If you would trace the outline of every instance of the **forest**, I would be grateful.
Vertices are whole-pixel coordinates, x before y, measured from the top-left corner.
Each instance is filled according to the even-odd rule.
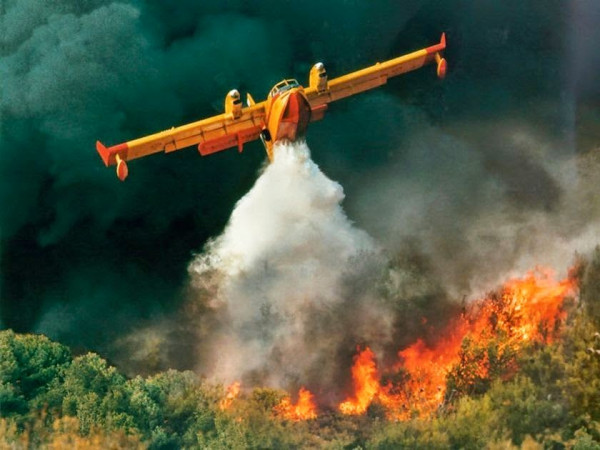
[[[453,448],[459,449],[502,448],[600,449],[600,273],[600,251],[598,247],[591,257],[580,257],[570,276],[578,289],[561,303],[561,321],[553,326],[557,339],[530,340],[513,351],[507,350],[511,333],[494,332],[480,342],[465,337],[461,342],[460,357],[446,375],[443,402],[424,414],[416,410],[402,417],[391,415],[386,395],[370,395],[365,410],[357,414],[347,414],[340,408],[321,408],[305,416],[298,414],[299,400],[296,406],[286,391],[264,387],[255,387],[238,393],[227,387],[210,383],[191,371],[168,370],[146,377],[126,377],[99,355],[92,353],[74,355],[69,348],[42,335],[14,333],[10,330],[0,331],[0,448],[141,448],[160,449],[193,448],[319,448],[340,449]],[[494,323],[486,323],[487,329],[499,328],[497,315]],[[481,373],[482,360],[488,369]]]

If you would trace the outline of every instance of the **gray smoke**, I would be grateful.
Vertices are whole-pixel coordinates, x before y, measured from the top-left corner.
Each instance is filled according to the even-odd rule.
[[[363,175],[372,182],[353,199],[351,206],[359,223],[388,249],[401,248],[406,241],[416,242],[420,251],[430,259],[442,284],[454,298],[479,296],[508,277],[521,274],[537,265],[550,266],[564,276],[571,265],[576,252],[587,253],[597,245],[600,234],[600,209],[593,193],[598,181],[598,149],[585,155],[577,154],[566,140],[550,138],[530,125],[507,120],[503,123],[497,120],[492,124],[471,122],[444,129],[426,125],[424,120],[416,119],[419,129],[404,141],[401,154],[391,159],[387,168],[377,168]],[[405,108],[398,108],[398,115],[409,118]]]

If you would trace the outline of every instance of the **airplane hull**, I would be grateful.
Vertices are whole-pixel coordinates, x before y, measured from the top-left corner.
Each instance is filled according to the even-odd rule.
[[[311,118],[311,109],[310,104],[302,88],[295,88],[283,93],[272,99],[268,116],[268,122],[267,127],[269,131],[270,140],[265,141],[268,157],[273,162],[273,147],[276,142],[286,140],[292,142],[304,138],[308,124]]]

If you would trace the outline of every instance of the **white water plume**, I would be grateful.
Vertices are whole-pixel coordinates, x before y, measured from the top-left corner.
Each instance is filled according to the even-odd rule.
[[[210,341],[210,354],[198,370],[226,382],[242,378],[251,383],[265,383],[281,387],[296,383],[325,385],[328,378],[335,376],[336,357],[343,347],[366,341],[376,344],[389,337],[391,326],[390,312],[373,298],[371,286],[377,284],[373,280],[380,275],[382,258],[374,241],[363,231],[356,228],[346,216],[341,206],[344,195],[342,187],[325,176],[310,158],[309,149],[305,143],[277,144],[274,162],[266,167],[254,186],[237,204],[223,233],[207,244],[203,252],[194,259],[189,268],[197,301],[208,306],[216,314],[202,322],[202,339]]]

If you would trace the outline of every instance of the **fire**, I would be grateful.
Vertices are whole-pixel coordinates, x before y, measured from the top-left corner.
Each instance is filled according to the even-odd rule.
[[[531,272],[524,278],[520,280],[511,280],[505,285],[501,301],[492,303],[494,312],[498,319],[496,327],[506,332],[511,342],[515,343],[533,340],[545,342],[551,342],[555,337],[557,328],[566,317],[566,312],[562,310],[563,299],[568,295],[573,293],[574,286],[572,280],[566,279],[559,282],[555,282],[550,271],[541,271],[541,276],[537,277]]]
[[[460,316],[450,321],[446,328],[439,333],[441,337],[437,342],[429,342],[419,339],[408,347],[398,352],[398,363],[382,371],[377,366],[375,353],[368,347],[358,348],[351,371],[354,393],[339,405],[340,412],[349,415],[360,415],[366,413],[371,405],[377,404],[384,409],[388,418],[395,420],[406,420],[416,417],[426,417],[436,412],[451,396],[480,391],[494,378],[510,379],[517,369],[517,356],[527,343],[534,342],[545,344],[553,341],[559,334],[566,315],[563,305],[564,299],[575,292],[574,280],[556,281],[550,271],[538,269],[519,279],[511,279],[497,292],[469,304]],[[274,414],[284,419],[295,421],[315,419],[318,415],[313,393],[301,387],[295,404],[288,395],[273,409]],[[221,410],[228,409],[240,393],[240,383],[236,382],[227,388],[227,394],[220,403]],[[449,386],[453,390],[448,394]]]
[[[355,394],[353,399],[349,399],[340,404],[339,408],[342,413],[355,415],[364,413],[375,397],[379,394],[381,390],[377,368],[374,359],[374,353],[367,347],[361,351],[354,357],[354,364],[352,368],[352,376]]]
[[[273,408],[275,414],[283,418],[294,421],[314,419],[317,417],[317,408],[314,402],[314,397],[312,393],[303,387],[299,390],[297,403],[293,404],[289,396],[285,397],[278,405]],[[220,401],[219,406],[221,410],[228,410],[232,404],[239,396],[241,388],[241,383],[237,381],[227,387],[225,397]],[[237,420],[242,420],[239,416]]]
[[[301,387],[298,394],[298,400],[295,406],[292,402],[290,397],[285,397],[278,406],[275,407],[276,414],[288,420],[296,421],[314,419],[317,417],[316,408],[312,393],[303,387]]]
[[[234,400],[239,396],[240,391],[241,387],[241,384],[238,380],[227,387],[226,392],[226,396],[220,401],[219,406],[221,410],[225,410],[229,408]]]
[[[478,381],[489,379],[491,372],[509,379],[516,369],[516,356],[526,343],[531,341],[548,343],[555,339],[566,316],[563,306],[563,300],[574,293],[574,282],[570,279],[555,281],[550,271],[539,269],[522,278],[509,280],[499,294],[471,303],[461,316],[450,323],[439,341],[429,345],[420,339],[410,346],[398,353],[399,361],[390,372],[390,378],[396,381],[382,382],[375,360],[375,354],[367,347],[355,356],[352,371],[354,395],[339,405],[339,410],[344,414],[363,414],[375,400],[384,406],[389,417],[398,420],[405,420],[415,416],[424,417],[433,413],[445,402],[447,382],[452,376],[457,381],[455,390],[473,389]]]

